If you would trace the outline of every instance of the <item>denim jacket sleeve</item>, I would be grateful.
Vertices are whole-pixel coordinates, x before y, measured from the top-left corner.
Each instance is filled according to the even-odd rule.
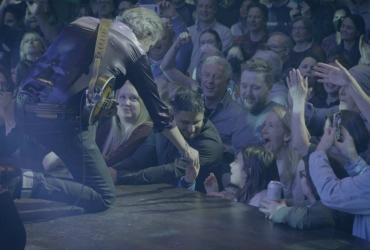
[[[339,180],[334,173],[330,165],[326,153],[319,151],[315,151],[310,155],[309,162],[310,172],[312,180],[319,194],[323,204],[331,208],[350,213],[360,215],[366,215],[370,214],[370,166],[362,167],[361,170],[356,174]],[[357,167],[351,166],[349,172],[353,174],[357,171],[352,171]]]

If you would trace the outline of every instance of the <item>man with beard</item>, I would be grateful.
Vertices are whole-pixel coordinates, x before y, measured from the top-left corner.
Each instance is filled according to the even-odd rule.
[[[272,70],[268,63],[260,59],[256,58],[257,59],[252,59],[246,62],[242,71],[240,87],[240,94],[243,105],[247,109],[248,113],[247,118],[247,122],[250,127],[253,131],[252,133],[258,136],[260,132],[260,129],[266,118],[266,117],[273,107],[277,106],[279,105],[269,100],[269,94],[273,83]]]

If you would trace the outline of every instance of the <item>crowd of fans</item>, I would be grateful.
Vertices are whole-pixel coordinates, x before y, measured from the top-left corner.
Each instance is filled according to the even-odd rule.
[[[200,169],[185,160],[164,136],[153,132],[150,118],[143,102],[133,85],[128,81],[116,92],[117,110],[115,115],[99,122],[96,134],[96,141],[111,171],[115,184],[138,184],[167,183],[256,206],[272,221],[301,229],[331,226],[344,230],[351,230],[355,236],[370,240],[370,134],[370,0],[320,0],[304,1],[276,0],[241,0],[227,1],[205,0],[187,1],[121,0],[60,1],[56,0],[1,0],[0,12],[0,142],[0,157],[3,161],[36,171],[51,172],[63,169],[63,163],[54,152],[46,152],[23,136],[15,136],[20,143],[7,140],[16,126],[14,116],[14,98],[17,87],[59,32],[74,19],[83,16],[114,19],[128,9],[140,6],[153,9],[161,16],[165,30],[162,39],[150,49],[148,55],[153,75],[161,96],[172,108],[174,119],[180,131],[191,147],[199,151]],[[281,181],[283,188],[283,199],[278,201],[266,199],[267,184],[272,180]]]

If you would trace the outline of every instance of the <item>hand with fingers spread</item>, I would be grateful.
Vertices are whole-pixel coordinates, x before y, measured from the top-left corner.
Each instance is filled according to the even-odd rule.
[[[325,82],[340,86],[346,86],[352,83],[357,82],[348,70],[336,60],[335,62],[336,66],[323,63],[318,63],[314,68],[314,76],[319,77],[318,82],[324,83]]]
[[[303,77],[299,69],[293,69],[289,72],[289,76],[286,79],[289,90],[289,94],[291,98],[293,106],[296,104],[300,104],[304,105],[306,101],[308,93],[308,82],[307,78],[303,78]]]
[[[48,1],[46,0],[35,0],[37,1],[33,1],[32,3],[28,1],[26,1],[27,7],[31,14],[35,15],[36,16],[44,14],[46,14],[48,11],[49,6],[48,5]]]
[[[176,17],[178,14],[174,5],[171,1],[163,0],[159,2],[160,16],[163,17],[171,19],[172,18]]]

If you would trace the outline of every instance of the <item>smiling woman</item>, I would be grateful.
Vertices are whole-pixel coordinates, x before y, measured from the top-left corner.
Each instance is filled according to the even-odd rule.
[[[118,103],[116,115],[108,119],[102,121],[99,125],[97,132],[97,143],[101,150],[108,166],[111,166],[127,157],[136,150],[151,132],[152,128],[152,123],[142,100],[139,96],[136,89],[128,80],[117,92],[116,99]]]

